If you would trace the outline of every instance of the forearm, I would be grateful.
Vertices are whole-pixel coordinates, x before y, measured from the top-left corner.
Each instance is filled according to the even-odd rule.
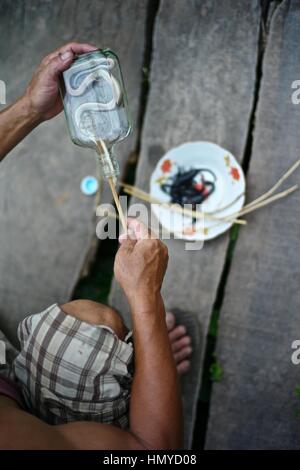
[[[11,399],[0,394],[0,450],[13,450],[22,449],[28,450],[32,449],[39,450],[132,450],[144,449],[141,443],[128,431],[124,430],[112,425],[93,422],[75,422],[54,426],[48,424],[29,413],[23,410]]]
[[[0,112],[0,161],[5,157],[10,150],[11,150],[35,128],[40,123],[39,119],[31,110],[26,97],[22,97],[13,104]]]
[[[182,405],[178,377],[170,346],[166,325],[164,305],[160,295],[150,302],[146,302],[143,312],[139,306],[139,311],[132,305],[133,328],[135,351],[135,373],[132,388],[130,408],[130,430],[142,443],[146,447],[157,449],[165,448],[174,449],[182,447]]]

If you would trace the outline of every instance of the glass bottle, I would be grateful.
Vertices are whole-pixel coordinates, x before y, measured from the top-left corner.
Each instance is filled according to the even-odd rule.
[[[98,153],[101,172],[104,177],[112,178],[115,183],[119,172],[119,165],[113,153],[113,146],[127,137],[131,129],[126,92],[117,55],[109,49],[100,49],[80,55],[74,60],[69,69],[63,72],[60,89],[69,131],[72,141],[78,145],[95,149]]]

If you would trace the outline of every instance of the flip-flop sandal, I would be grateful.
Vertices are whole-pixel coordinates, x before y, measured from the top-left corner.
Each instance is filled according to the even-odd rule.
[[[187,333],[191,338],[191,345],[193,350],[191,355],[188,359],[190,363],[190,367],[188,371],[181,375],[180,378],[182,392],[184,413],[184,449],[191,449],[192,445],[193,435],[196,417],[197,406],[200,388],[201,376],[200,372],[201,368],[203,352],[203,337],[200,324],[195,314],[175,308],[168,308],[167,311],[173,313],[175,317],[175,325],[183,325],[186,327]]]

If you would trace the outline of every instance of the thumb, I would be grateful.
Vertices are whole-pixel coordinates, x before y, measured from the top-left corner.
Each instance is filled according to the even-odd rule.
[[[137,240],[141,240],[145,239],[152,238],[154,237],[154,233],[153,233],[146,227],[147,226],[138,220],[139,219],[129,217],[127,220],[128,228],[131,229],[134,234],[134,235]]]
[[[62,72],[69,68],[74,58],[74,53],[71,51],[67,51],[63,53],[60,53],[50,61],[47,67],[49,72],[51,76],[55,78]]]
[[[133,250],[137,242],[135,240],[128,238],[126,239],[124,239],[120,245],[120,246],[118,251],[121,253],[125,253],[130,254]]]

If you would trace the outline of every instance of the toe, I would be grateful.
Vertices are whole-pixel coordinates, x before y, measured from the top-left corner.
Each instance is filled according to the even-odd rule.
[[[190,336],[186,335],[175,341],[171,343],[171,347],[173,352],[177,352],[186,346],[187,346],[191,344],[191,340]]]
[[[169,338],[171,342],[173,342],[186,335],[186,330],[185,326],[181,325],[180,325],[178,326],[177,326],[172,330],[169,333]]]
[[[179,375],[181,375],[185,373],[189,370],[190,366],[190,362],[187,360],[185,360],[181,362],[177,365],[177,371]]]
[[[178,364],[180,362],[186,359],[190,356],[192,352],[192,348],[190,346],[186,346],[176,353],[174,355],[175,362]]]
[[[175,317],[173,313],[171,312],[167,312],[166,315],[166,323],[168,331],[172,330],[175,326]]]

